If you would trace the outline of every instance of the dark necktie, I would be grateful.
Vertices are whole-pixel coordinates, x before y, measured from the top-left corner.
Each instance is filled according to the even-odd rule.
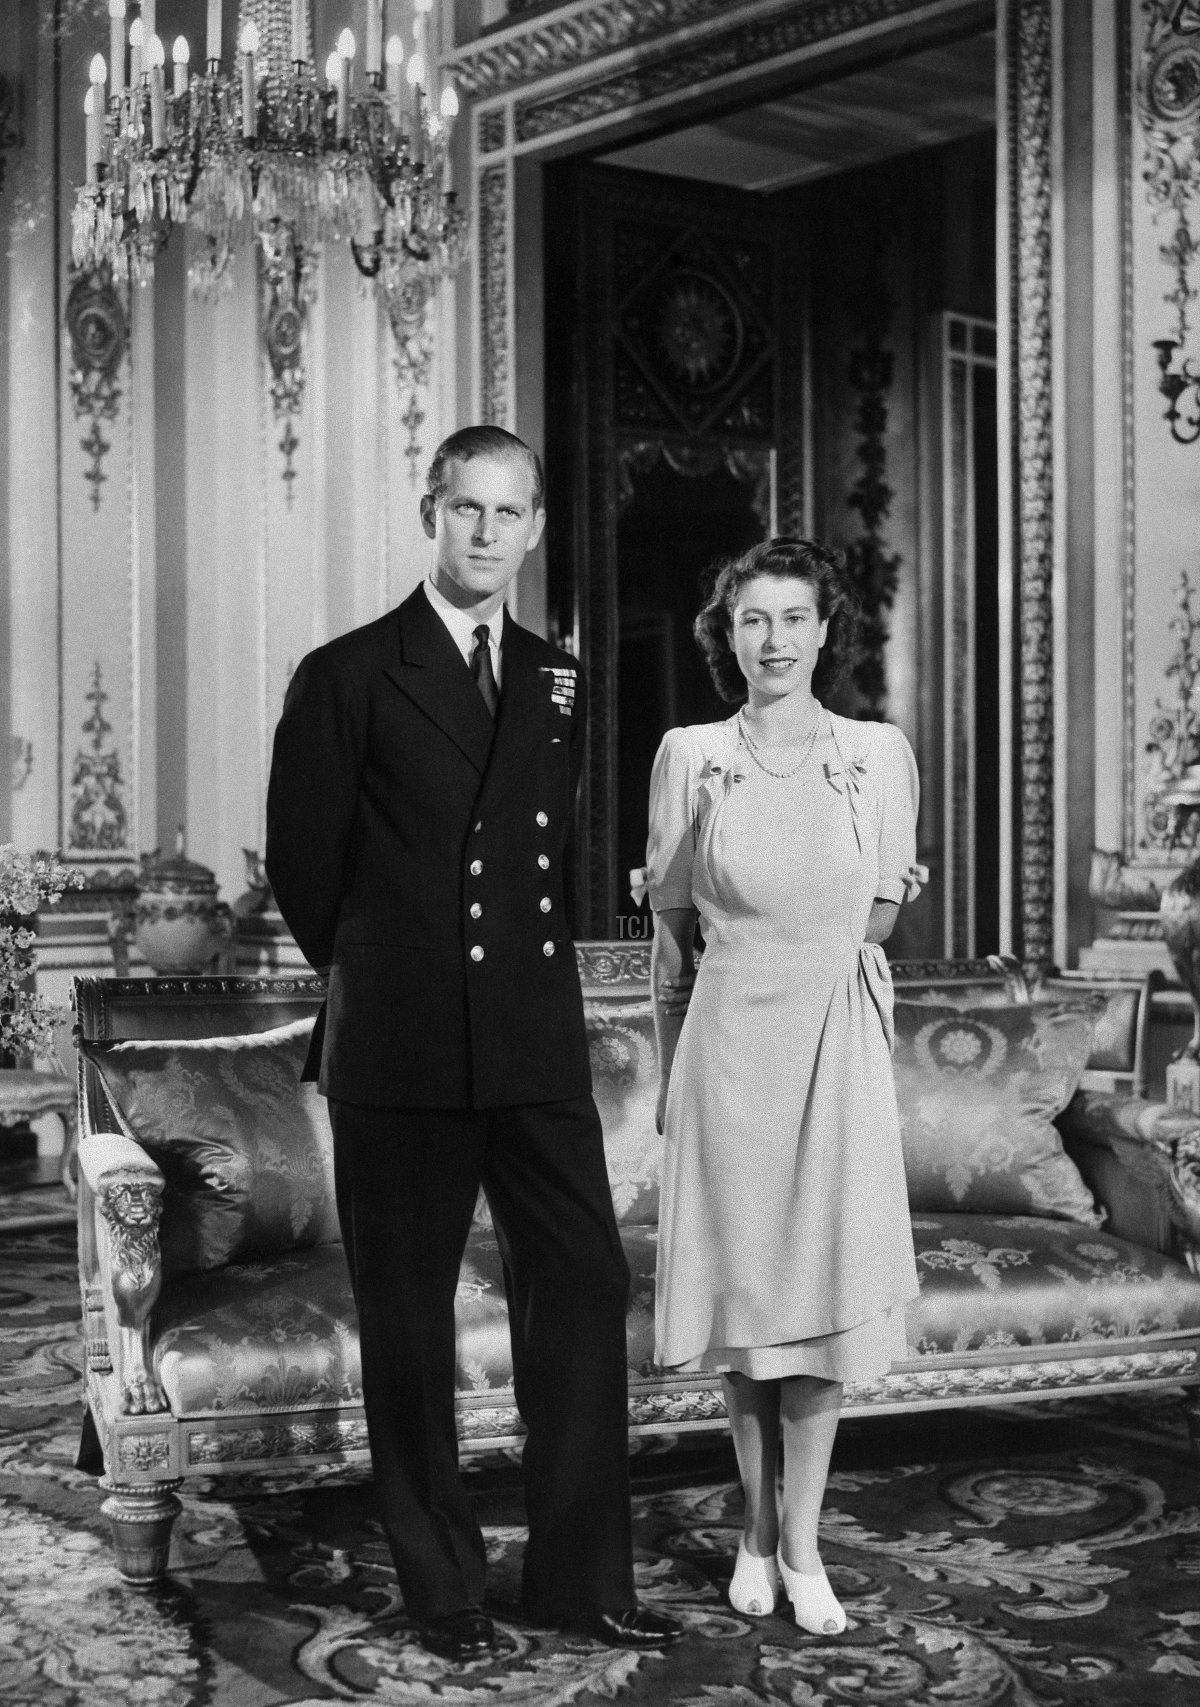
[[[470,659],[471,672],[490,715],[495,718],[499,698],[498,689],[490,654],[490,630],[487,624],[481,624],[474,629],[475,646]]]

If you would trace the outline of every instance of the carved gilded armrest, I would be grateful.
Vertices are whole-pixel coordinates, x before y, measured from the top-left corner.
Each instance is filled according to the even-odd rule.
[[[1200,1119],[1164,1103],[1094,1091],[1079,1091],[1057,1121],[1068,1150],[1096,1196],[1108,1210],[1110,1231],[1161,1251],[1182,1257],[1200,1274]]]
[[[161,1290],[162,1274],[158,1232],[165,1181],[158,1167],[136,1141],[119,1134],[104,1133],[85,1136],[79,1147],[79,1170],[93,1201],[100,1288],[108,1331],[108,1353],[119,1388],[121,1412],[136,1415],[167,1410],[167,1400],[152,1370],[149,1345],[149,1317]]]

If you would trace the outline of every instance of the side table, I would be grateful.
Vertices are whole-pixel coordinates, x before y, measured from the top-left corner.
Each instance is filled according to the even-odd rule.
[[[74,1081],[64,1074],[33,1069],[0,1069],[0,1128],[10,1128],[49,1113],[56,1114],[62,1121],[64,1129],[61,1176],[69,1194],[74,1198],[76,1186],[73,1172],[77,1139],[77,1089]]]

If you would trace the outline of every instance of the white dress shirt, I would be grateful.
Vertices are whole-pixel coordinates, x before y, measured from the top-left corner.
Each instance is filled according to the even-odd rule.
[[[423,583],[425,593],[433,609],[441,619],[468,666],[475,647],[474,631],[478,624],[471,614],[456,607],[439,591],[429,577]],[[498,689],[501,684],[502,659],[501,640],[504,617],[504,607],[502,603],[493,614],[489,622],[489,648],[494,676]]]

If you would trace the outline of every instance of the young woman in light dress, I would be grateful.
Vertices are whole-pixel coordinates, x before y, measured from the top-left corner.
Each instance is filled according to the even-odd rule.
[[[828,1635],[846,1627],[818,1552],[818,1522],[845,1382],[876,1379],[906,1353],[904,1306],[918,1291],[891,1064],[892,990],[882,944],[924,873],[915,865],[916,766],[905,737],[892,725],[844,720],[821,705],[853,653],[857,611],[837,554],[813,542],[781,537],[758,546],[722,570],[694,628],[720,693],[740,708],[728,721],[669,730],[656,758],[651,788],[647,881],[656,922],[651,974],[662,1076],[658,1115],[665,1138],[656,1303],[657,1359],[666,1368],[720,1372],[745,1496],[745,1520],[729,1597],[743,1613],[771,1613],[782,1583],[802,1628]],[[705,945],[697,971],[693,955],[697,922]]]

